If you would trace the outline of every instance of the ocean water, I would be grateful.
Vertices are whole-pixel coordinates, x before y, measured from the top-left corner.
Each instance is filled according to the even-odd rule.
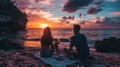
[[[24,46],[36,47],[40,47],[40,41],[38,40],[34,40],[36,39],[40,39],[43,33],[43,29],[27,29],[27,31],[21,31],[17,33],[9,34],[4,34],[0,35],[0,38],[6,37],[11,38],[17,41],[17,42],[21,42],[19,43],[26,45]],[[94,44],[96,40],[102,40],[104,38],[115,37],[120,38],[120,29],[83,29],[79,32],[86,35],[84,36],[86,36],[88,41],[87,41],[89,46],[92,47],[93,47]],[[70,39],[70,37],[74,35],[73,32],[73,30],[71,29],[52,29],[51,32],[52,30],[52,34],[53,38],[55,38],[62,39],[60,38]],[[61,45],[58,46],[64,47],[68,47],[70,43],[68,42],[60,42]]]
[[[79,32],[86,35],[84,36],[86,36],[88,41],[87,41],[89,46],[92,47],[94,45],[96,40],[102,40],[104,38],[115,37],[120,38],[120,29],[83,29]],[[62,39],[60,38],[70,39],[70,37],[74,35],[73,32],[73,30],[71,29],[52,29],[52,34],[53,38],[55,38]],[[41,29],[28,29],[26,32],[26,38],[29,39],[39,39],[41,36],[43,32],[43,30]],[[27,46],[40,46],[40,41],[25,41],[24,45],[25,44]],[[65,47],[69,46],[69,42],[62,42],[60,43],[64,45],[61,45]]]

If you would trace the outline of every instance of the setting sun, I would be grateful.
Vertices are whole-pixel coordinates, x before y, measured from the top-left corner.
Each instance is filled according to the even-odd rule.
[[[43,28],[50,26],[47,24],[41,24],[40,27]]]

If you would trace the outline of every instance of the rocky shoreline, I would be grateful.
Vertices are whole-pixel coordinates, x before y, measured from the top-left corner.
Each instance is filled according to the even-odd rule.
[[[0,67],[43,67],[41,66],[47,67],[51,67],[50,65],[42,62],[38,59],[37,60],[34,56],[34,53],[38,52],[39,50],[40,52],[40,48],[29,47],[25,47],[25,49],[21,49],[15,50],[17,49],[10,50],[6,51],[8,50],[0,50]],[[90,62],[92,65],[92,67],[100,66],[107,67],[119,67],[120,65],[120,56],[119,56],[120,54],[114,53],[102,53],[94,51],[90,51],[92,58],[90,58]],[[78,65],[74,64],[69,66],[67,67],[75,67]]]
[[[102,52],[114,52],[112,51],[116,52],[120,52],[120,38],[112,37],[108,37],[110,38],[105,38],[102,40],[97,40],[95,43],[94,48],[97,50],[95,51]]]

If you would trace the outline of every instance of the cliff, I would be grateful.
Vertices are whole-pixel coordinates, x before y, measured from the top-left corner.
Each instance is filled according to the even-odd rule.
[[[27,15],[19,10],[14,4],[16,4],[10,0],[0,0],[0,31],[14,31],[25,30],[27,21],[29,21],[27,19]]]

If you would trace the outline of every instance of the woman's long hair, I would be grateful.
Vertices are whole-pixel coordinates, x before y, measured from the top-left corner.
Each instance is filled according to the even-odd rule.
[[[43,32],[43,34],[41,38],[41,42],[47,42],[48,44],[52,44],[53,39],[52,38],[51,31],[49,27],[46,27]]]

